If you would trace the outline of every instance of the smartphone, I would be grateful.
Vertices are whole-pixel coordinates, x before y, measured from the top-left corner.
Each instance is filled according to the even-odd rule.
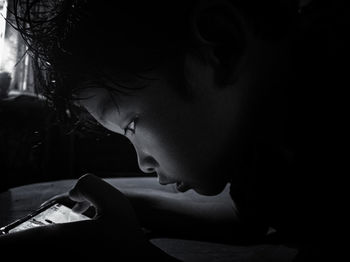
[[[67,223],[76,221],[87,220],[91,219],[94,215],[93,209],[89,209],[82,214],[77,213],[72,210],[72,208],[75,204],[74,201],[67,200],[63,201],[61,200],[59,201],[53,200],[42,206],[35,211],[29,214],[24,217],[17,220],[4,227],[0,228],[0,234],[7,234],[35,227],[47,225],[52,224]]]

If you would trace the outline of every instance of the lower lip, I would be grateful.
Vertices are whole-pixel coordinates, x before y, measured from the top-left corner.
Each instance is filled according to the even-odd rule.
[[[177,184],[176,182],[176,189],[180,192],[185,192],[189,190],[190,188],[190,187],[182,182],[178,182]]]

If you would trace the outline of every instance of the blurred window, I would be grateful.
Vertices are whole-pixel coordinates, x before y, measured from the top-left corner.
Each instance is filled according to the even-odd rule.
[[[9,9],[12,5],[12,0],[0,0],[0,73],[4,74],[6,73],[10,75],[11,79],[10,85],[8,89],[10,93],[34,93],[34,82],[31,57],[27,53],[27,47],[20,34],[5,20],[8,20],[13,23],[13,19],[11,11]]]

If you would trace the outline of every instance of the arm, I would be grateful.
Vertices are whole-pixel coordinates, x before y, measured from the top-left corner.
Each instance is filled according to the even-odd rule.
[[[241,234],[236,210],[229,194],[229,185],[219,196],[202,196],[191,190],[185,193],[179,193],[168,187],[160,188],[156,186],[152,187],[140,184],[139,186],[130,188],[119,188],[128,198],[135,209],[138,218],[142,226],[151,231],[151,235],[158,235],[170,237],[181,237],[194,239],[197,238],[202,240],[204,239],[214,241],[234,241],[239,240]]]
[[[73,190],[70,191],[70,197],[74,200],[81,203],[88,202],[95,206],[97,213],[93,220],[89,220],[62,224],[58,224],[34,228],[2,236],[0,236],[0,243],[1,251],[10,254],[15,258],[25,258],[27,261],[32,259],[37,261],[38,256],[47,255],[53,256],[56,258],[70,258],[79,259],[86,258],[90,261],[91,258],[113,258],[117,260],[128,258],[128,260],[144,258],[159,259],[162,261],[178,261],[149,242],[144,235],[138,222],[132,207],[126,197],[118,190],[109,184],[94,176],[90,175],[86,175],[79,179]]]

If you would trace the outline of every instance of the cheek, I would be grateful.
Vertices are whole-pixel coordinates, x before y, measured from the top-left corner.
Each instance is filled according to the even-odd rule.
[[[144,106],[141,115],[136,134],[133,142],[136,150],[152,157],[158,162],[161,171],[167,175],[173,177],[186,179],[192,182],[203,180],[210,180],[213,172],[205,172],[208,170],[212,170],[211,166],[216,162],[217,156],[220,152],[220,143],[217,143],[215,135],[216,129],[213,124],[208,123],[204,113],[193,105],[174,99],[165,101],[164,97],[158,99],[152,103],[148,104],[147,111]]]
[[[182,121],[177,121],[177,125],[169,126],[155,133],[151,140],[150,149],[155,158],[159,163],[161,170],[170,177],[176,178],[209,192],[209,188],[217,187],[221,188],[221,176],[227,168],[226,163],[222,161],[224,154],[229,152],[224,152],[221,138],[216,136],[213,130],[203,128],[199,130],[198,129],[184,128],[180,125]]]
[[[208,150],[203,148],[203,144],[198,139],[198,134],[194,131],[184,127],[180,121],[169,122],[159,120],[148,126],[140,127],[139,132],[134,142],[135,149],[154,158],[159,165],[160,171],[170,177],[177,178],[185,178],[191,180],[198,176],[199,173],[202,174],[205,164],[210,162],[207,155]]]
[[[188,140],[193,140],[186,133],[185,129],[180,127],[178,121],[167,121],[171,118],[158,116],[156,117],[149,117],[149,119],[140,119],[137,129],[137,133],[132,141],[138,154],[147,155],[155,159],[163,172],[176,174],[180,167],[186,157],[186,153],[188,150]]]

